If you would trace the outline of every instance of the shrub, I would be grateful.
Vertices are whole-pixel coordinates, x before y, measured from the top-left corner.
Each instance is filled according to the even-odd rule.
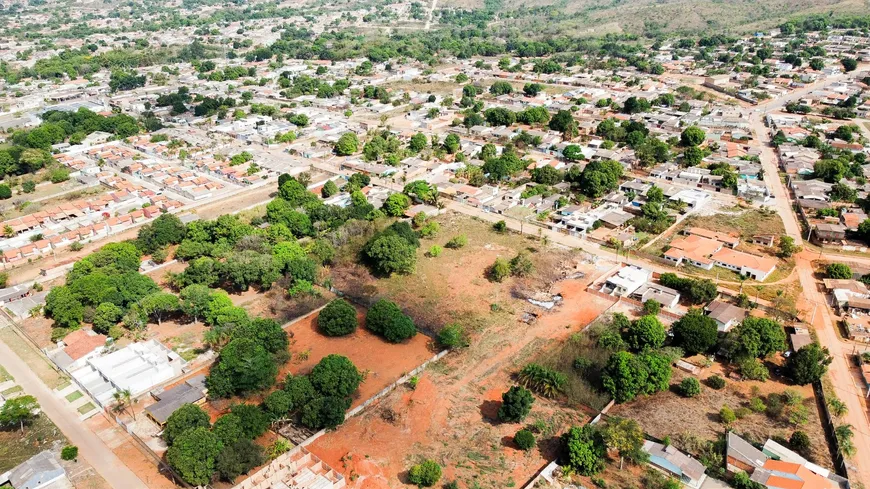
[[[801,404],[803,401],[803,396],[798,392],[792,389],[787,389],[782,392],[781,397],[785,402],[789,406],[795,406]]]
[[[765,365],[757,358],[748,358],[740,362],[738,366],[741,374],[748,379],[765,382],[769,377],[769,371]]]
[[[750,400],[749,405],[749,409],[757,413],[761,413],[765,411],[767,407],[763,401],[760,397],[755,397]]]
[[[784,405],[780,396],[775,394],[770,394],[767,399],[767,404],[766,413],[770,418],[776,419],[780,417],[784,409]]]
[[[442,246],[435,244],[430,247],[430,248],[428,252],[428,255],[433,258],[439,257],[443,250]]]
[[[811,447],[811,441],[807,433],[803,431],[797,430],[791,436],[789,440],[789,444],[791,448],[799,453],[804,454],[809,452]]]
[[[720,410],[719,414],[721,422],[725,424],[731,424],[735,422],[737,418],[735,413],[731,408],[727,406],[723,406]]]
[[[517,432],[514,437],[514,441],[521,450],[529,450],[535,446],[535,438],[534,434],[530,430],[522,429]]]
[[[62,460],[68,461],[76,459],[78,454],[78,447],[74,445],[66,445],[61,452],[61,456]]]
[[[521,252],[510,261],[510,265],[511,273],[516,276],[522,277],[530,275],[534,271],[534,266],[526,252]]]
[[[502,404],[498,412],[498,419],[504,422],[518,422],[523,420],[528,414],[534,401],[534,399],[530,391],[522,387],[516,386],[512,386],[509,390],[502,395]]]
[[[445,245],[446,248],[453,249],[458,249],[466,246],[468,241],[466,236],[463,234],[454,237],[449,240]]]
[[[653,299],[650,299],[643,303],[643,315],[650,315],[657,316],[661,309],[661,304],[657,301]]]
[[[506,231],[507,229],[507,225],[505,221],[504,220],[500,220],[493,225],[493,229],[497,232],[502,233]]]
[[[411,483],[426,487],[430,487],[434,485],[440,480],[442,470],[439,464],[432,460],[427,459],[421,463],[413,466],[409,471],[408,478]]]
[[[718,375],[712,375],[706,379],[707,385],[714,389],[719,390],[725,387],[726,383],[725,379],[724,379]]]
[[[748,408],[744,407],[740,407],[734,411],[734,413],[737,419],[742,419],[751,414],[751,412]]]
[[[318,329],[324,334],[328,336],[342,336],[347,335],[355,331],[358,325],[357,314],[355,308],[346,301],[342,299],[335,299],[326,306],[320,313],[317,319]]]
[[[852,278],[852,271],[849,266],[841,263],[832,263],[827,267],[826,272],[828,277],[834,279],[848,279]]]
[[[696,378],[692,377],[687,377],[680,382],[679,389],[680,393],[685,397],[691,398],[696,396],[700,394],[700,383]]]

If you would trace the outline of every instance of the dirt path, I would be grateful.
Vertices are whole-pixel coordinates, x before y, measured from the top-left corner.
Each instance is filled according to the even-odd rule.
[[[427,19],[425,25],[424,30],[428,31],[430,29],[434,14],[435,9],[437,4],[437,0],[432,0],[432,2],[428,12]]]
[[[27,393],[36,397],[43,411],[58,427],[70,441],[79,448],[79,453],[113,488],[134,489],[147,489],[146,485],[118,459],[112,451],[92,432],[86,428],[71,409],[47,387],[42,382],[29,366],[16,355],[4,342],[0,341],[0,358],[4,367],[19,383]]]
[[[805,317],[810,317],[821,345],[828,348],[833,359],[828,371],[828,375],[839,398],[845,402],[848,407],[848,414],[842,418],[841,423],[852,425],[855,434],[853,441],[858,454],[847,462],[853,466],[858,479],[866,487],[870,487],[870,433],[870,421],[863,391],[857,384],[851,368],[852,363],[848,356],[853,347],[838,337],[834,320],[831,316],[824,294],[819,291],[818,284],[813,275],[813,267],[805,252],[796,258],[796,266],[806,302]]]

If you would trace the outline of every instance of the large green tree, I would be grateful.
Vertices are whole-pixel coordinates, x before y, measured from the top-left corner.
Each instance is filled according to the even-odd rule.
[[[397,343],[412,337],[416,335],[417,331],[413,321],[399,309],[399,307],[394,303],[385,299],[381,299],[374,303],[367,312],[365,322],[366,328],[393,343]]]
[[[358,325],[357,312],[353,306],[343,299],[335,299],[322,309],[317,318],[317,323],[319,331],[328,336],[342,336],[347,335],[355,331]]]
[[[704,314],[702,310],[697,308],[692,308],[676,322],[672,326],[675,344],[683,348],[686,354],[690,355],[707,352],[716,344],[718,335],[718,327],[715,320]]]
[[[786,365],[790,375],[796,384],[801,385],[805,385],[819,381],[826,371],[832,360],[827,348],[823,348],[818,344],[814,342],[801,348],[789,357]]]
[[[223,445],[217,436],[204,427],[197,427],[182,433],[169,448],[166,454],[167,461],[173,468],[187,483],[199,486],[209,484],[215,472],[215,461],[223,449]]]

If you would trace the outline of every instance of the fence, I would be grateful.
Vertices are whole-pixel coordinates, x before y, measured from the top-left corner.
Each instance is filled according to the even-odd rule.
[[[151,449],[132,429],[117,416],[110,417],[121,427],[124,428],[125,432],[129,435],[136,445],[138,449],[158,467],[158,471],[172,480],[173,483],[184,488],[193,488],[176,473],[174,469],[170,466]]]

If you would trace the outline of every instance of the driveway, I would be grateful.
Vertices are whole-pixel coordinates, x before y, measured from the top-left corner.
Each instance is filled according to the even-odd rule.
[[[115,489],[147,489],[146,485],[92,432],[85,427],[74,412],[42,382],[40,378],[4,342],[0,341],[0,364],[15,378],[17,383],[23,387],[25,392],[36,397],[43,411],[74,445],[78,446],[80,455]]]

